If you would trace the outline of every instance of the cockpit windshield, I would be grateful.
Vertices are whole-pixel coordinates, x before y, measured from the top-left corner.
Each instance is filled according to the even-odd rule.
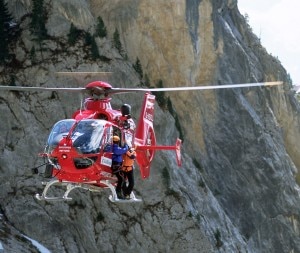
[[[100,145],[103,137],[104,129],[106,122],[102,120],[81,120],[74,129],[71,135],[71,139],[73,140],[73,147],[76,147],[78,151],[85,154],[92,153],[98,153],[100,149]]]
[[[63,120],[55,124],[51,133],[48,139],[48,147],[53,147],[57,146],[60,141],[69,134],[72,141],[72,146],[76,148],[79,153],[87,154],[92,153],[98,153],[100,149],[100,145],[102,140],[105,127],[106,121],[93,119],[87,119],[77,122],[74,120]],[[59,130],[63,124],[68,126],[68,131],[63,133],[62,134]],[[74,127],[70,133],[69,132],[73,125]]]
[[[57,146],[58,144],[62,139],[62,138],[67,136],[71,128],[76,121],[72,119],[65,119],[67,120],[62,120],[56,123],[52,129],[48,139],[47,144],[50,147]]]

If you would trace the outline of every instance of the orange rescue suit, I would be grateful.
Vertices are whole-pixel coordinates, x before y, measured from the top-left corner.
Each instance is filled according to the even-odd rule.
[[[123,159],[122,170],[126,172],[131,171],[133,169],[133,165],[136,157],[136,153],[134,149],[130,149],[123,155]]]

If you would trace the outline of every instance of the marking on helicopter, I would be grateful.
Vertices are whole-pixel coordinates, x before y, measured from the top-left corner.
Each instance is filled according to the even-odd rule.
[[[103,171],[102,172],[101,170],[100,175],[106,177],[110,177],[113,175],[111,173]]]
[[[70,150],[68,149],[59,149],[59,152],[70,152]]]
[[[59,149],[71,149],[71,147],[67,146],[59,146]]]
[[[147,112],[145,114],[145,118],[144,116],[145,119],[150,121],[153,122],[153,115]]]
[[[153,109],[154,107],[154,103],[151,101],[147,101],[146,105],[146,109]]]
[[[101,159],[100,163],[103,165],[111,167],[112,163],[112,159],[102,156]]]

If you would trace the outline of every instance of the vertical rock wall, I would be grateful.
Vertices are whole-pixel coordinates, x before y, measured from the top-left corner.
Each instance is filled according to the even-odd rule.
[[[101,195],[79,192],[72,203],[42,203],[32,199],[35,192],[42,189],[39,177],[30,175],[28,169],[40,163],[34,156],[42,146],[53,122],[70,115],[78,99],[73,96],[52,94],[30,94],[6,93],[0,95],[0,111],[7,124],[0,124],[1,172],[1,207],[7,220],[20,231],[38,240],[54,252],[110,252],[129,251],[146,252],[150,249],[156,252],[195,252],[255,252],[300,252],[299,237],[299,187],[296,182],[297,170],[299,166],[299,105],[293,97],[286,72],[278,60],[270,56],[253,34],[238,11],[235,1],[190,0],[182,1],[143,0],[79,1],[46,1],[48,12],[47,32],[53,37],[45,42],[44,60],[34,65],[27,57],[34,42],[28,30],[29,16],[21,21],[22,34],[15,47],[15,52],[22,63],[22,68],[12,70],[17,78],[17,84],[36,83],[40,85],[55,86],[58,82],[64,86],[70,85],[70,80],[57,78],[53,72],[65,70],[112,70],[115,74],[110,80],[114,86],[130,87],[139,85],[139,80],[131,65],[138,57],[153,86],[161,79],[164,86],[185,86],[281,80],[286,81],[283,87],[238,89],[214,91],[167,93],[178,118],[177,122],[168,112],[157,107],[155,126],[159,144],[170,143],[179,135],[175,123],[180,125],[184,140],[183,149],[184,164],[182,169],[178,170],[174,161],[174,155],[168,152],[158,153],[154,162],[150,179],[146,181],[137,180],[136,192],[145,200],[140,206],[116,206],[108,203],[106,192]],[[108,38],[96,40],[101,54],[112,60],[108,63],[88,60],[82,42],[72,47],[67,47],[66,38],[71,23],[92,32],[98,15],[102,17],[108,30]],[[18,20],[32,8],[28,1],[9,1],[10,9]],[[112,35],[117,28],[121,36],[121,42],[128,59],[124,59],[112,45]],[[137,118],[140,97],[126,96],[115,100],[116,106],[129,101]],[[7,75],[8,70],[1,69],[2,78]]]

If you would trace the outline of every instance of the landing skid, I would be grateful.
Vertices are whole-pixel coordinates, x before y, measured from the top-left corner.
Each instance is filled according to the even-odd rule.
[[[72,198],[68,196],[72,190],[76,189],[77,188],[81,188],[87,190],[96,192],[100,192],[102,188],[100,187],[95,186],[91,184],[78,183],[64,182],[55,179],[48,182],[47,182],[42,194],[37,194],[35,195],[36,199],[40,200],[51,201],[68,201],[72,200]],[[63,196],[61,197],[51,197],[47,195],[50,188],[54,186],[54,185],[59,186],[66,186],[66,190]]]
[[[92,192],[99,192],[103,190],[103,187],[95,186],[94,184],[90,183],[76,183],[64,181],[60,181],[56,179],[54,179],[48,182],[47,182],[45,187],[41,195],[36,193],[35,198],[38,200],[43,201],[41,200],[48,201],[68,201],[72,200],[72,198],[68,196],[73,189],[79,188],[91,191]],[[114,185],[108,180],[102,180],[99,182],[107,187],[104,188],[109,188],[111,191],[112,195],[109,196],[109,200],[112,202],[122,202],[126,203],[133,202],[140,202],[141,200],[136,198],[134,194],[135,193],[131,193],[131,198],[128,200],[118,199],[115,189]],[[48,195],[48,192],[50,188],[54,186],[54,185],[59,186],[65,186],[66,190],[63,196],[59,197],[53,197]]]
[[[55,179],[48,182],[47,182],[42,194],[36,194],[35,196],[37,200],[54,201],[69,201],[73,199],[67,196],[73,189],[80,187],[70,183],[60,182],[60,181]],[[62,197],[51,197],[47,196],[47,193],[51,186],[55,186],[54,185],[66,186],[67,190],[66,191]]]

